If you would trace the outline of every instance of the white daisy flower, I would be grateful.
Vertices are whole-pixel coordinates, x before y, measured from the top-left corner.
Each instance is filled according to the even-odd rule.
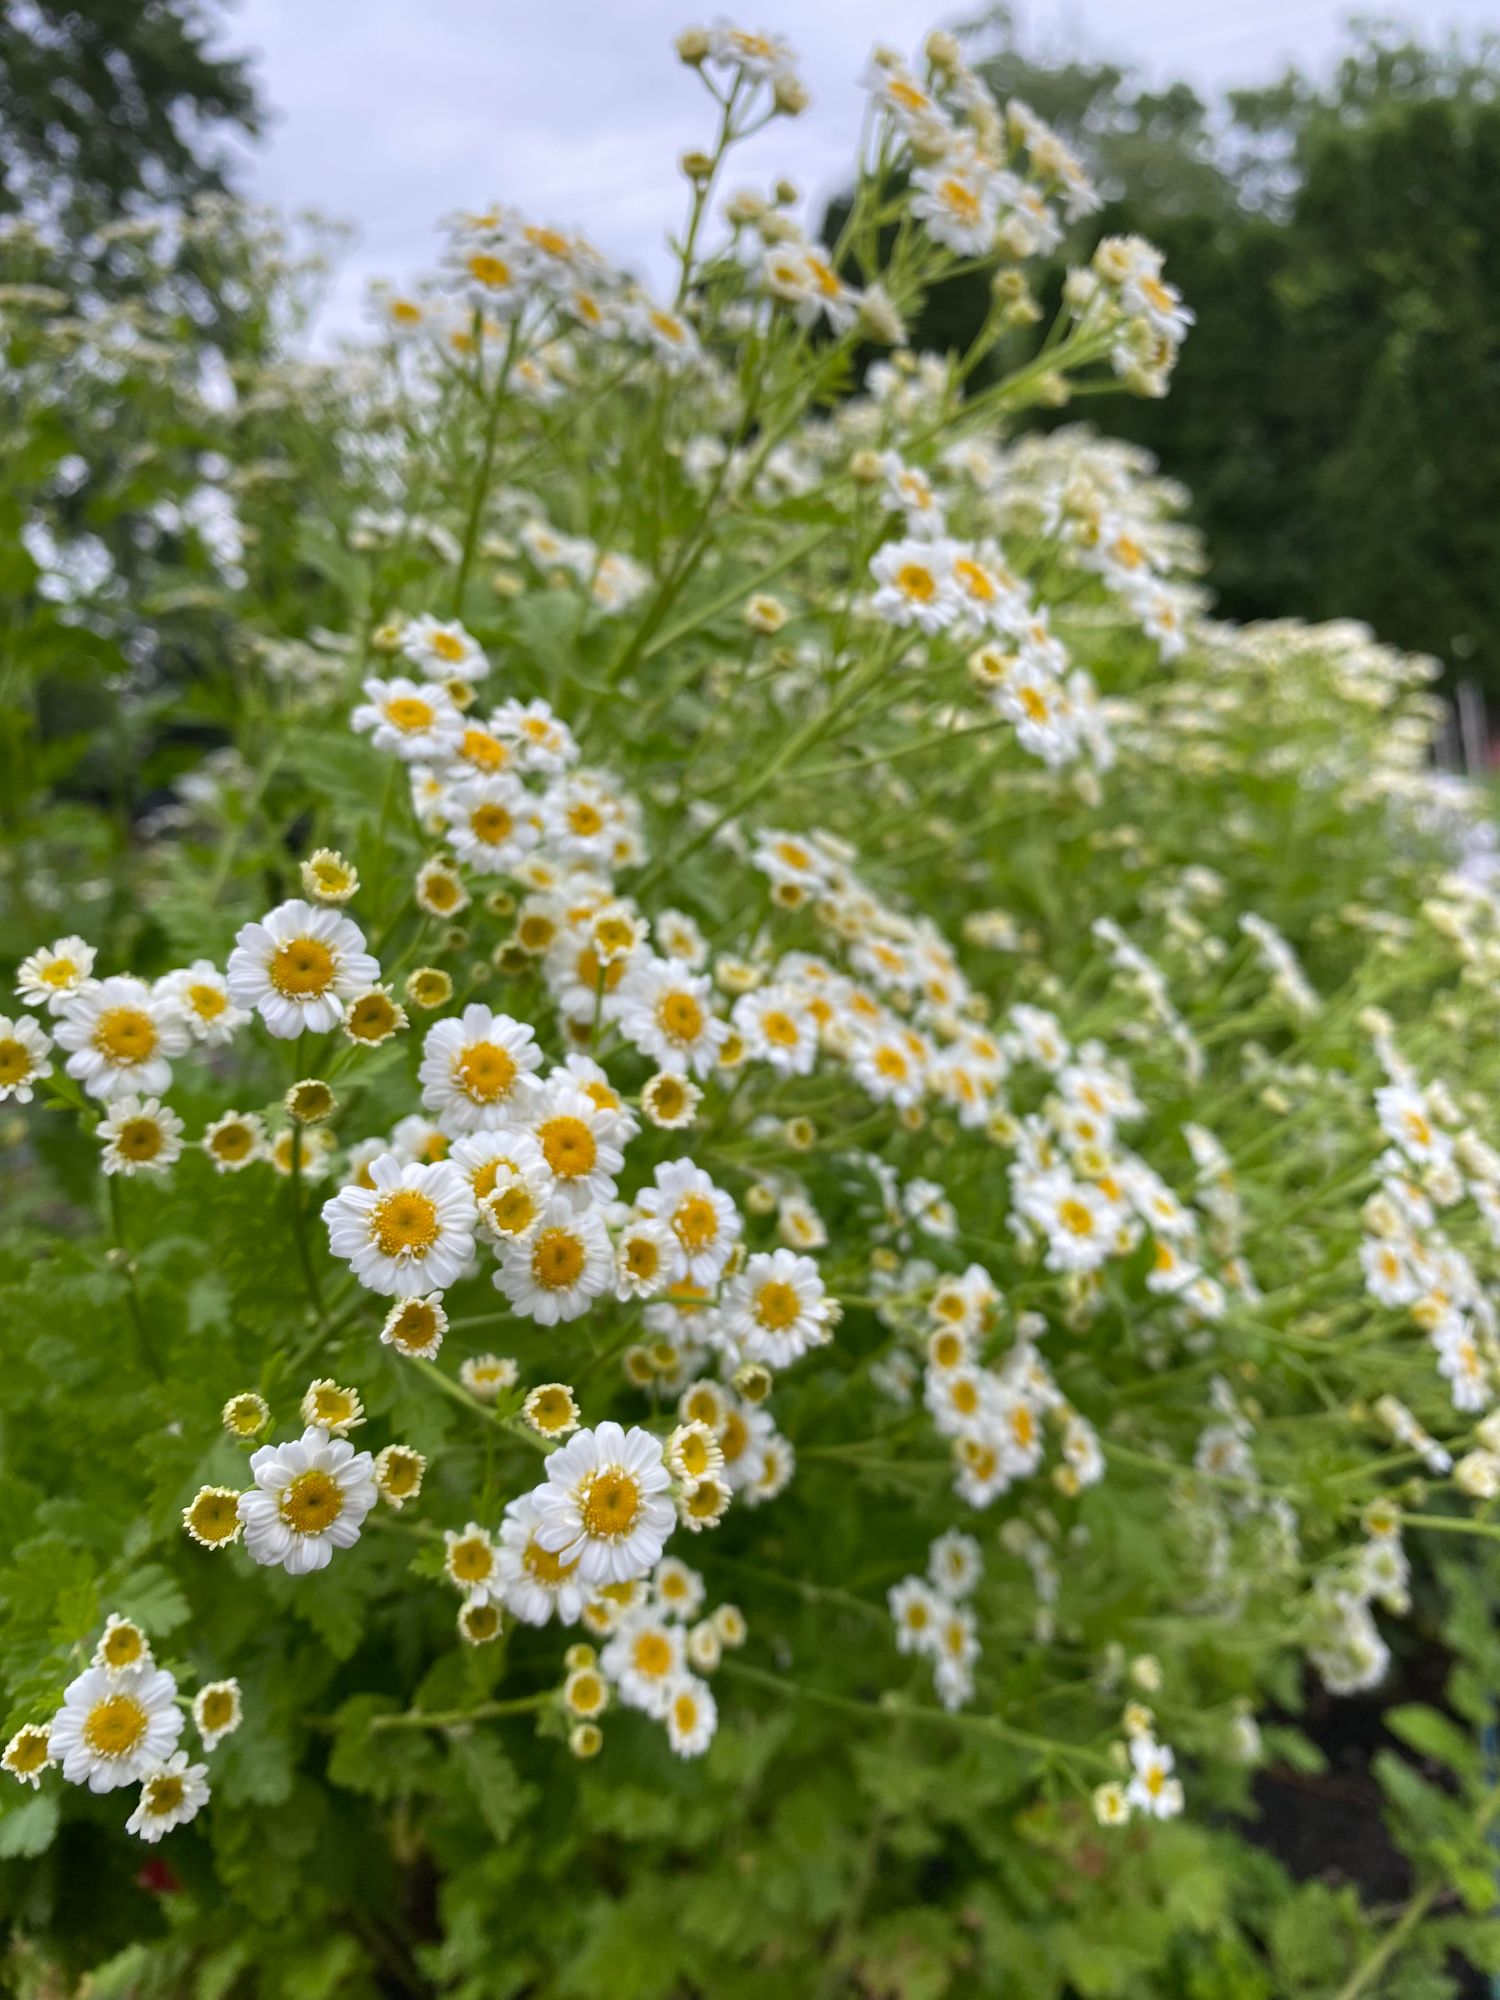
[[[177,1007],[196,1042],[217,1046],[228,1043],[237,1029],[249,1021],[250,1013],[233,1005],[225,975],[209,960],[201,958],[188,967],[165,975],[155,983],[154,992]]]
[[[53,1073],[53,1066],[48,1058],[53,1045],[51,1039],[36,1022],[25,1016],[14,1019],[0,1015],[0,1103],[12,1098],[23,1105],[32,1101],[34,1083]]]
[[[623,1703],[658,1718],[663,1718],[671,1685],[685,1670],[685,1635],[680,1624],[672,1623],[648,1607],[625,1618],[601,1654],[600,1665],[618,1691]]]
[[[462,1275],[474,1251],[475,1210],[471,1192],[457,1169],[447,1162],[404,1164],[390,1152],[370,1165],[371,1187],[347,1186],[322,1206],[332,1254],[347,1261],[362,1285],[386,1296],[411,1297],[447,1289]]]
[[[193,1721],[205,1751],[210,1752],[223,1740],[239,1728],[243,1718],[241,1691],[235,1678],[204,1684],[193,1699],[192,1708]]]
[[[497,1556],[501,1597],[506,1609],[524,1623],[539,1627],[555,1615],[561,1624],[575,1624],[582,1612],[586,1595],[578,1576],[577,1557],[565,1561],[535,1538],[540,1517],[532,1495],[526,1494],[507,1504],[500,1528],[500,1545]]]
[[[497,1552],[489,1534],[477,1523],[470,1521],[462,1531],[444,1531],[444,1567],[449,1580],[474,1603],[487,1604],[499,1597],[501,1583]]]
[[[356,731],[372,731],[374,746],[409,763],[445,764],[458,750],[464,737],[464,718],[445,689],[428,684],[424,686],[400,677],[388,681],[370,677],[362,684],[366,700],[352,711],[351,724]]]
[[[1127,1801],[1132,1808],[1158,1819],[1167,1819],[1179,1815],[1183,1808],[1183,1787],[1173,1775],[1174,1753],[1147,1734],[1134,1737],[1129,1747],[1133,1775],[1126,1792]]]
[[[556,1196],[524,1242],[506,1238],[500,1244],[500,1266],[492,1281],[516,1311],[544,1326],[580,1318],[594,1300],[610,1290],[614,1273],[612,1250],[603,1222],[592,1209],[577,1210],[568,1196]]]
[[[490,671],[490,663],[478,643],[458,621],[444,622],[425,614],[407,621],[402,632],[400,649],[403,656],[429,681],[442,682],[457,678],[467,681],[479,680]]]
[[[928,1576],[934,1588],[950,1599],[961,1600],[969,1596],[978,1584],[982,1573],[981,1547],[974,1537],[953,1529],[938,1537],[929,1549]]]
[[[504,1173],[519,1175],[529,1183],[538,1180],[550,1188],[550,1178],[539,1148],[531,1134],[510,1128],[472,1133],[454,1140],[447,1156],[469,1185],[476,1202],[481,1202],[494,1191]]]
[[[448,1323],[440,1291],[424,1295],[414,1295],[397,1299],[390,1309],[382,1326],[380,1340],[408,1358],[433,1359],[439,1351]]]
[[[670,1747],[679,1756],[694,1757],[704,1754],[713,1738],[717,1724],[717,1710],[715,1698],[706,1683],[696,1675],[685,1672],[670,1690],[664,1711]]]
[[[227,965],[227,988],[234,1003],[259,1011],[271,1035],[287,1040],[306,1032],[325,1033],[341,1025],[347,1000],[380,981],[380,969],[359,927],[333,907],[316,907],[301,899],[292,899],[271,910],[263,920],[242,926]]]
[[[689,1158],[660,1164],[655,1170],[654,1183],[639,1192],[636,1205],[642,1213],[660,1220],[670,1231],[676,1247],[671,1279],[686,1279],[697,1286],[710,1287],[716,1284],[741,1233],[741,1220],[732,1200]]]
[[[480,875],[511,874],[539,839],[540,831],[535,801],[518,779],[505,773],[469,777],[445,792],[440,810],[446,836],[458,859]]]
[[[806,997],[793,987],[772,985],[739,997],[730,1014],[734,1028],[742,1035],[748,1054],[765,1062],[781,1074],[807,1075],[813,1068],[818,1052],[818,1023],[807,1007]]]
[[[835,1303],[828,1298],[819,1270],[811,1259],[784,1248],[750,1256],[741,1272],[730,1282],[720,1303],[721,1327],[746,1358],[780,1370],[792,1364],[813,1347],[830,1340]]]
[[[710,1073],[728,1034],[728,1027],[713,1011],[710,981],[676,961],[649,959],[633,967],[620,990],[618,1012],[620,1030],[635,1048],[669,1072],[688,1070],[700,1077]]]
[[[623,1152],[611,1139],[618,1122],[610,1112],[602,1111],[592,1097],[566,1083],[548,1085],[530,1115],[530,1129],[559,1195],[564,1197],[576,1208],[611,1202],[616,1194],[615,1174],[623,1167]]]
[[[50,1752],[68,1782],[87,1785],[91,1791],[101,1793],[140,1781],[172,1755],[185,1718],[176,1701],[177,1685],[172,1675],[163,1669],[143,1665],[117,1673],[92,1665],[66,1687],[62,1707],[49,1725]]]
[[[460,1017],[438,1021],[426,1034],[419,1076],[424,1106],[436,1114],[444,1130],[454,1135],[515,1123],[530,1103],[535,1086],[531,1077],[543,1060],[530,1027],[477,1002],[466,1007]]]
[[[532,1494],[538,1512],[537,1541],[565,1562],[577,1559],[580,1581],[596,1584],[621,1583],[646,1575],[660,1558],[677,1516],[666,1492],[671,1484],[659,1440],[638,1427],[625,1432],[618,1423],[608,1420],[594,1429],[584,1429],[547,1459],[547,1481]]]
[[[178,1751],[159,1768],[145,1776],[139,1801],[126,1823],[126,1830],[153,1844],[174,1828],[192,1820],[210,1797],[206,1764],[189,1765],[186,1752]]]
[[[238,1511],[245,1528],[245,1545],[255,1561],[263,1565],[281,1564],[292,1576],[326,1568],[334,1550],[352,1547],[377,1497],[371,1454],[356,1451],[345,1438],[331,1439],[323,1429],[310,1425],[299,1440],[259,1448],[249,1460],[255,1488],[240,1495]]]
[[[205,1128],[200,1144],[218,1173],[236,1172],[265,1157],[267,1150],[267,1134],[263,1119],[257,1114],[228,1110]]]
[[[162,1094],[171,1083],[170,1059],[186,1051],[191,1035],[178,1010],[134,976],[122,975],[84,985],[65,1003],[56,1031],[56,1044],[70,1052],[66,1071],[92,1095],[104,1100],[134,1093]]]
[[[54,1766],[48,1726],[29,1724],[21,1727],[9,1740],[0,1754],[0,1768],[20,1783],[39,1790],[43,1774]]]
[[[44,1006],[53,1014],[60,1014],[68,1000],[90,979],[96,957],[96,949],[75,934],[58,938],[52,945],[38,949],[22,961],[17,974],[16,995],[29,1005]]]
[[[181,1156],[184,1125],[177,1113],[154,1097],[142,1099],[132,1094],[113,1099],[95,1131],[102,1146],[101,1168],[105,1175],[122,1174],[130,1178],[139,1173],[163,1173]]]
[[[875,615],[898,627],[914,626],[926,634],[936,634],[955,621],[963,606],[952,576],[952,548],[942,539],[908,538],[885,543],[871,560],[870,570],[877,586],[871,607]]]

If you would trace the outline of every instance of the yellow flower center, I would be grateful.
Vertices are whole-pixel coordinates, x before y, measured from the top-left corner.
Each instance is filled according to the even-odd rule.
[[[162,1774],[149,1779],[146,1786],[145,1809],[149,1816],[167,1816],[181,1807],[185,1793],[184,1780],[177,1774]]]
[[[193,1010],[201,1020],[212,1021],[224,1013],[228,1004],[227,997],[219,987],[202,982],[188,987],[188,1000]]]
[[[403,1188],[386,1195],[377,1205],[370,1218],[371,1236],[383,1255],[393,1258],[406,1254],[416,1257],[423,1256],[439,1238],[440,1226],[436,1204],[428,1196],[416,1189]]]
[[[627,1242],[624,1261],[629,1275],[646,1283],[653,1279],[660,1267],[660,1254],[656,1243],[648,1238],[637,1236]]]
[[[959,558],[953,563],[954,576],[967,595],[980,602],[989,603],[994,601],[996,594],[994,584],[988,572],[979,564],[968,558]]]
[[[377,992],[363,996],[354,1003],[350,1010],[347,1024],[349,1033],[357,1040],[378,1041],[394,1031],[398,1021],[395,1006],[388,996]]]
[[[689,1195],[679,1203],[671,1219],[674,1232],[685,1249],[691,1252],[702,1250],[713,1244],[720,1233],[719,1217],[714,1204],[703,1195]]]
[[[584,1246],[578,1236],[565,1229],[554,1227],[541,1232],[532,1249],[531,1266],[534,1281],[545,1289],[564,1290],[574,1285],[582,1275],[586,1262]]]
[[[465,731],[459,755],[467,762],[481,769],[494,770],[501,769],[510,756],[507,748],[489,732],[471,725]]]
[[[636,1480],[623,1467],[613,1466],[596,1471],[588,1481],[581,1508],[583,1524],[588,1534],[598,1540],[627,1535],[638,1520],[642,1505],[640,1490]]]
[[[686,1093],[679,1079],[669,1076],[662,1076],[654,1083],[651,1090],[651,1107],[659,1118],[672,1119],[681,1115],[686,1105]]]
[[[477,806],[470,815],[470,828],[477,839],[488,844],[499,845],[509,838],[514,829],[514,818],[504,805],[494,802]]]
[[[772,1280],[761,1287],[756,1295],[754,1309],[755,1317],[763,1327],[771,1331],[784,1331],[795,1324],[801,1312],[801,1300],[795,1288],[790,1284],[777,1280]]]
[[[319,1386],[314,1393],[315,1421],[327,1427],[346,1422],[353,1414],[353,1405],[347,1392],[337,1387]]]
[[[973,223],[979,219],[982,212],[980,200],[968,185],[954,177],[947,177],[940,185],[940,193],[948,208],[964,223]]]
[[[677,1458],[684,1474],[691,1478],[700,1478],[706,1474],[710,1462],[707,1438],[697,1432],[689,1430],[678,1441],[676,1447]]]
[[[476,1536],[452,1545],[449,1554],[449,1567],[454,1577],[460,1581],[469,1583],[482,1582],[491,1575],[494,1564],[493,1553],[489,1545]]]
[[[253,1149],[255,1141],[253,1133],[247,1125],[235,1123],[223,1127],[212,1135],[209,1143],[213,1153],[220,1158],[231,1161],[245,1158]]]
[[[577,1567],[577,1559],[564,1563],[558,1553],[543,1548],[534,1538],[527,1542],[522,1559],[524,1568],[533,1579],[544,1586],[556,1587],[573,1574]]]
[[[731,1411],[727,1417],[718,1437],[725,1464],[736,1463],[749,1443],[749,1429],[738,1412]]]
[[[1070,1199],[1060,1204],[1058,1214],[1061,1222],[1073,1235],[1084,1236],[1092,1234],[1094,1229],[1094,1219],[1091,1211],[1086,1204]]]
[[[657,332],[674,344],[682,344],[686,337],[686,331],[682,323],[671,315],[660,310],[652,310],[649,314],[650,322]]]
[[[344,1508],[344,1495],[338,1483],[328,1472],[313,1467],[297,1475],[284,1490],[280,1498],[279,1509],[283,1522],[297,1534],[312,1535],[323,1533],[338,1520]]]
[[[32,1073],[32,1058],[25,1044],[18,1039],[8,1038],[0,1041],[0,1085],[11,1085],[21,1082]]]
[[[705,1478],[686,1500],[686,1510],[689,1516],[695,1519],[709,1521],[717,1519],[721,1511],[723,1491],[715,1481]]]
[[[673,991],[665,994],[658,1000],[656,1011],[658,1022],[664,1033],[673,1040],[689,1043],[694,1041],[703,1033],[704,1015],[702,1007],[692,994],[684,991]]]
[[[545,1388],[531,1400],[530,1413],[534,1422],[545,1431],[556,1430],[567,1424],[573,1416],[573,1405],[571,1397],[562,1388]]]
[[[416,1456],[412,1454],[395,1452],[386,1461],[384,1471],[384,1483],[387,1492],[393,1496],[403,1498],[416,1491],[420,1480],[422,1468]]]
[[[791,1048],[796,1046],[799,1040],[799,1032],[796,1022],[787,1014],[778,1010],[770,1010],[761,1016],[761,1027],[767,1041],[779,1047]]]
[[[430,726],[436,717],[432,705],[419,696],[397,696],[389,701],[385,710],[386,719],[395,727],[405,733],[416,733]]]
[[[45,1731],[37,1730],[21,1735],[8,1757],[8,1767],[20,1775],[38,1770],[46,1764],[49,1754],[49,1740]]]
[[[1028,717],[1032,722],[1042,723],[1048,719],[1049,707],[1044,695],[1036,688],[1027,686],[1019,689],[1019,698]]]
[[[504,1234],[521,1235],[536,1220],[538,1212],[537,1202],[528,1188],[522,1184],[513,1184],[492,1200],[489,1207],[489,1213],[494,1226]]]
[[[157,1029],[149,1014],[137,1007],[117,1006],[106,1010],[98,1017],[93,1036],[94,1046],[117,1066],[128,1066],[147,1061],[156,1049],[158,1040]]]
[[[923,565],[909,562],[900,568],[895,579],[897,587],[906,597],[920,603],[930,603],[937,595],[937,582],[930,569]]]
[[[123,1624],[111,1628],[103,1641],[102,1650],[106,1664],[117,1669],[131,1665],[142,1657],[145,1649],[142,1634],[134,1625]]]
[[[428,647],[440,659],[449,664],[458,664],[466,658],[465,646],[459,637],[449,632],[439,630],[428,635]]]
[[[670,1644],[662,1634],[649,1631],[638,1635],[633,1646],[633,1663],[637,1671],[651,1678],[662,1678],[670,1672],[673,1664],[673,1652]]]
[[[117,1152],[127,1159],[143,1163],[155,1158],[163,1146],[163,1131],[154,1119],[140,1118],[127,1121],[120,1129],[114,1142]]]
[[[270,982],[281,995],[291,998],[319,997],[328,991],[335,978],[337,969],[334,953],[322,940],[311,937],[299,937],[280,944],[269,966]]]
[[[978,1409],[979,1395],[975,1384],[967,1379],[961,1379],[952,1386],[951,1399],[954,1409],[962,1416],[972,1415]]]
[[[503,1046],[489,1041],[480,1041],[469,1045],[462,1053],[456,1066],[458,1081],[465,1094],[476,1102],[484,1104],[496,1102],[506,1096],[514,1084],[518,1073],[516,1061]]]
[[[595,1166],[598,1145],[584,1120],[570,1116],[558,1116],[546,1121],[538,1128],[537,1137],[549,1168],[559,1179],[574,1179],[588,1174]]]
[[[145,1707],[132,1695],[117,1692],[98,1702],[90,1709],[83,1727],[84,1740],[95,1755],[107,1758],[118,1758],[130,1755],[146,1736],[149,1720]]]
[[[55,989],[60,989],[72,984],[78,974],[78,968],[74,960],[64,957],[59,957],[40,969],[39,976],[43,983]]]
[[[224,1689],[212,1689],[204,1695],[200,1704],[200,1713],[203,1727],[210,1731],[221,1730],[233,1721],[235,1709],[234,1697]]]
[[[511,267],[497,255],[481,252],[471,256],[468,261],[469,273],[477,283],[492,289],[501,289],[508,285],[513,277]]]

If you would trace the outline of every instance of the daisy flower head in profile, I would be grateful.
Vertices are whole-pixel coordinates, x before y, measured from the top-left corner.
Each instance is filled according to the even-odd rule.
[[[533,1077],[543,1058],[529,1026],[474,1002],[458,1016],[436,1022],[425,1037],[419,1074],[423,1105],[437,1116],[444,1131],[454,1135],[491,1130],[517,1122],[535,1092]]]
[[[29,1005],[47,1008],[54,1015],[61,1013],[66,1003],[91,977],[96,957],[96,950],[78,935],[67,935],[30,954],[19,965],[15,990],[18,997]]]
[[[186,1052],[191,1034],[177,1007],[131,975],[120,975],[84,985],[65,1003],[56,1030],[57,1045],[70,1052],[66,1071],[90,1094],[105,1101],[133,1094],[160,1096],[169,1086],[172,1075],[170,1059]]]
[[[335,1549],[352,1547],[378,1497],[371,1455],[315,1426],[309,1426],[299,1439],[259,1448],[248,1461],[256,1485],[240,1496],[238,1507],[247,1549],[257,1564],[282,1566],[292,1576],[326,1568]]]
[[[312,905],[301,899],[291,899],[269,912],[263,920],[242,926],[227,965],[227,987],[234,1004],[258,1011],[271,1035],[289,1040],[305,1032],[324,1033],[340,1026],[348,1000],[379,982],[380,969],[357,925],[333,907]]]
[[[474,1251],[475,1209],[472,1193],[459,1171],[448,1161],[404,1163],[389,1152],[373,1162],[369,1169],[370,1186],[348,1185],[323,1205],[322,1217],[328,1228],[331,1254],[348,1262],[358,1280],[371,1291],[400,1298],[420,1297],[447,1289],[463,1274]]]
[[[62,1707],[49,1724],[49,1749],[67,1781],[100,1793],[140,1781],[173,1754],[184,1720],[172,1674],[145,1663],[118,1671],[92,1664],[66,1687]]]
[[[35,1021],[25,1016],[14,1019],[0,1015],[0,1103],[12,1098],[20,1104],[28,1104],[32,1099],[35,1084],[54,1072],[49,1056],[53,1045],[51,1039]]]
[[[227,1678],[220,1681],[204,1684],[193,1699],[191,1715],[205,1751],[210,1752],[223,1740],[240,1727],[243,1717],[241,1693],[237,1679]]]
[[[601,1585],[643,1577],[658,1563],[677,1516],[668,1494],[671,1481],[659,1440],[638,1427],[625,1432],[617,1422],[606,1421],[594,1429],[583,1429],[547,1459],[547,1481],[531,1495],[537,1509],[537,1541],[565,1562],[577,1561],[581,1581]]]
[[[674,1682],[668,1693],[664,1711],[670,1747],[679,1757],[696,1757],[707,1751],[717,1726],[717,1710],[715,1698],[706,1683],[696,1675],[685,1673]]]

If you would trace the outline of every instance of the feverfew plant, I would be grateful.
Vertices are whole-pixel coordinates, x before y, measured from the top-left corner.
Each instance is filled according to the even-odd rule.
[[[10,483],[47,533],[49,592],[19,591],[0,1165],[16,1227],[6,1258],[1,1892],[23,1969],[92,1974],[99,1994],[1161,1994],[1375,1993],[1392,1966],[1435,1982],[1447,1952],[1494,1964],[1486,1831],[1500,1804],[1478,1744],[1500,1674],[1490,1622],[1500,1471],[1500,1136],[1493,1117],[1500,895],[1462,859],[1477,803],[1429,775],[1433,671],[1352,627],[1215,623],[1179,492],[1143,457],[1082,427],[1026,428],[1084,393],[1164,394],[1192,317],[1146,242],[1085,234],[1100,203],[1079,163],[1027,105],[997,104],[946,34],[911,61],[877,49],[849,207],[831,244],[799,219],[792,189],[725,188],[736,146],[808,102],[785,41],[720,24],[679,38],[715,129],[689,156],[671,296],[650,293],[575,232],[501,204],[450,218],[432,277],[375,295],[373,334],[328,364],[268,340],[209,393],[143,257],[139,313],[19,283],[0,297],[17,407],[36,432]],[[1458,1657],[1446,1709],[1407,1703],[1386,1720],[1444,1779],[1388,1755],[1380,1770],[1416,1883],[1388,1930],[1348,1892],[1295,1884],[1233,1831],[1257,1765],[1316,1765],[1302,1707],[1391,1686],[1419,1617]],[[140,578],[63,557],[59,398],[94,425],[151,379],[165,342],[218,536],[212,566]],[[95,650],[119,738],[108,794],[49,721],[71,646]],[[964,354],[907,345],[934,285],[982,273],[991,306]],[[245,232],[271,324],[292,327],[281,246]]]

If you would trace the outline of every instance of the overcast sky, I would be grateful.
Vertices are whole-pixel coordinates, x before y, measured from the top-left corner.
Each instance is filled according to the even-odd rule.
[[[662,238],[683,212],[677,155],[711,135],[712,104],[671,52],[674,34],[688,21],[719,17],[713,1],[700,16],[678,0],[365,0],[238,0],[230,19],[231,42],[253,52],[271,120],[265,141],[247,158],[249,192],[282,209],[314,208],[358,228],[324,318],[329,328],[357,325],[369,278],[408,279],[433,262],[437,217],[499,197],[541,220],[579,224],[601,248],[648,277],[663,271]],[[1092,53],[1134,63],[1151,81],[1182,75],[1201,87],[1271,79],[1290,61],[1316,67],[1330,59],[1350,7],[1340,0],[1023,0],[1017,10],[1028,47]],[[875,40],[914,50],[928,27],[955,12],[918,0],[760,0],[736,21],[787,33],[814,101],[801,119],[777,122],[742,151],[739,180],[789,173],[814,202],[838,188],[858,132],[862,96],[855,81]],[[1500,0],[1418,0],[1401,11],[1434,34],[1448,27],[1500,29]],[[984,0],[970,0],[956,18],[973,18]]]

